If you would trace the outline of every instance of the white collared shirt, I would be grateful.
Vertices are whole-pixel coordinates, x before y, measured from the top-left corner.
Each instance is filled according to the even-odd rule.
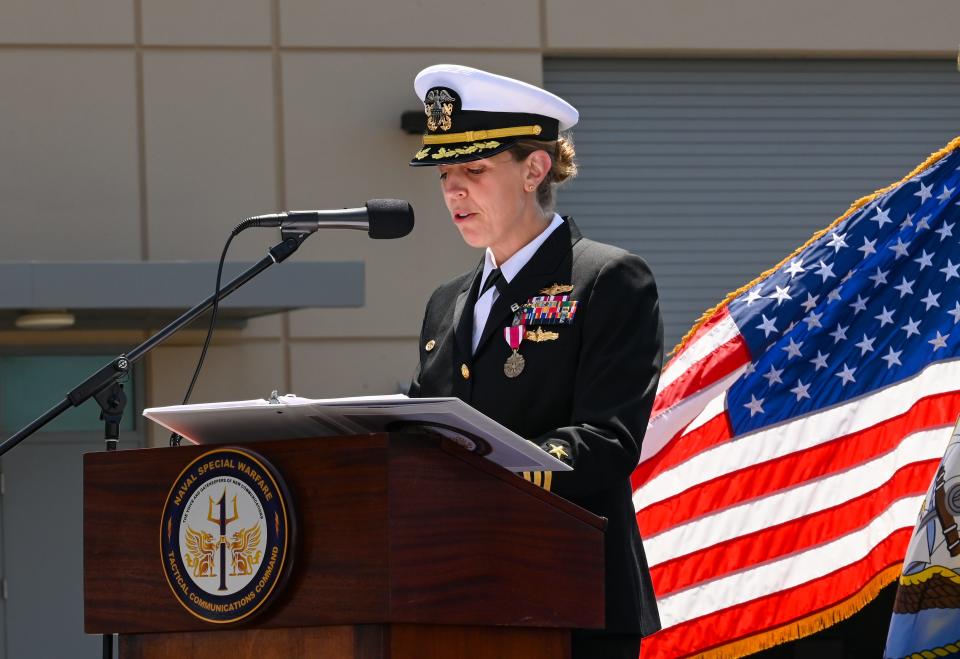
[[[563,224],[563,218],[555,213],[552,220],[545,230],[499,266],[502,275],[507,282],[511,282],[527,263],[556,228]],[[472,351],[476,352],[481,336],[493,304],[499,295],[496,287],[491,287],[477,300],[474,309],[472,340]],[[480,281],[482,286],[491,271],[497,267],[495,258],[489,246],[485,253],[484,266]]]

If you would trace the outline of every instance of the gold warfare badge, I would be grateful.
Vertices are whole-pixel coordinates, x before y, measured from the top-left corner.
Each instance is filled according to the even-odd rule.
[[[273,466],[257,453],[239,448],[220,448],[204,453],[192,461],[178,476],[167,497],[161,521],[161,556],[164,573],[174,595],[183,607],[194,616],[211,623],[226,624],[237,622],[262,611],[283,587],[290,573],[295,538],[291,500],[282,478]]]

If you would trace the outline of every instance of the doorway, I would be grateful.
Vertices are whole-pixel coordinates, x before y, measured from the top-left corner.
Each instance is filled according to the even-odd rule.
[[[101,657],[101,637],[83,633],[83,512],[82,455],[87,452],[104,450],[103,427],[96,402],[92,400],[70,410],[0,458],[0,638],[0,659],[18,659],[30,657]],[[110,360],[112,353],[78,354],[74,350],[69,354],[0,354],[0,433],[5,439],[57,403],[73,387]],[[120,435],[120,450],[146,446],[140,413],[143,408],[141,379],[134,374],[123,385],[128,398]]]

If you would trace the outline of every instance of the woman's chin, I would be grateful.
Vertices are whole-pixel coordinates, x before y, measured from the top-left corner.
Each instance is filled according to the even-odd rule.
[[[462,238],[467,245],[474,248],[485,248],[487,244],[481,235],[466,223],[457,223],[456,226],[460,233]]]

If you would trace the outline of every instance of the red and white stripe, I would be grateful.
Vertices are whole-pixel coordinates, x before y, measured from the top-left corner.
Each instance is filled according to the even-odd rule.
[[[664,630],[644,641],[643,658],[709,656],[712,649],[762,635],[843,603],[892,566],[901,564],[924,494],[943,452],[960,407],[960,360],[934,363],[913,377],[858,399],[734,438],[726,412],[726,390],[750,360],[744,343],[727,313],[719,312],[665,369],[639,466],[633,476],[635,506],[654,582]]]
[[[735,380],[751,360],[746,344],[725,308],[716,314],[668,364],[661,375],[649,427],[642,446],[641,464],[655,456],[695,418],[702,412],[706,404],[727,388]]]

